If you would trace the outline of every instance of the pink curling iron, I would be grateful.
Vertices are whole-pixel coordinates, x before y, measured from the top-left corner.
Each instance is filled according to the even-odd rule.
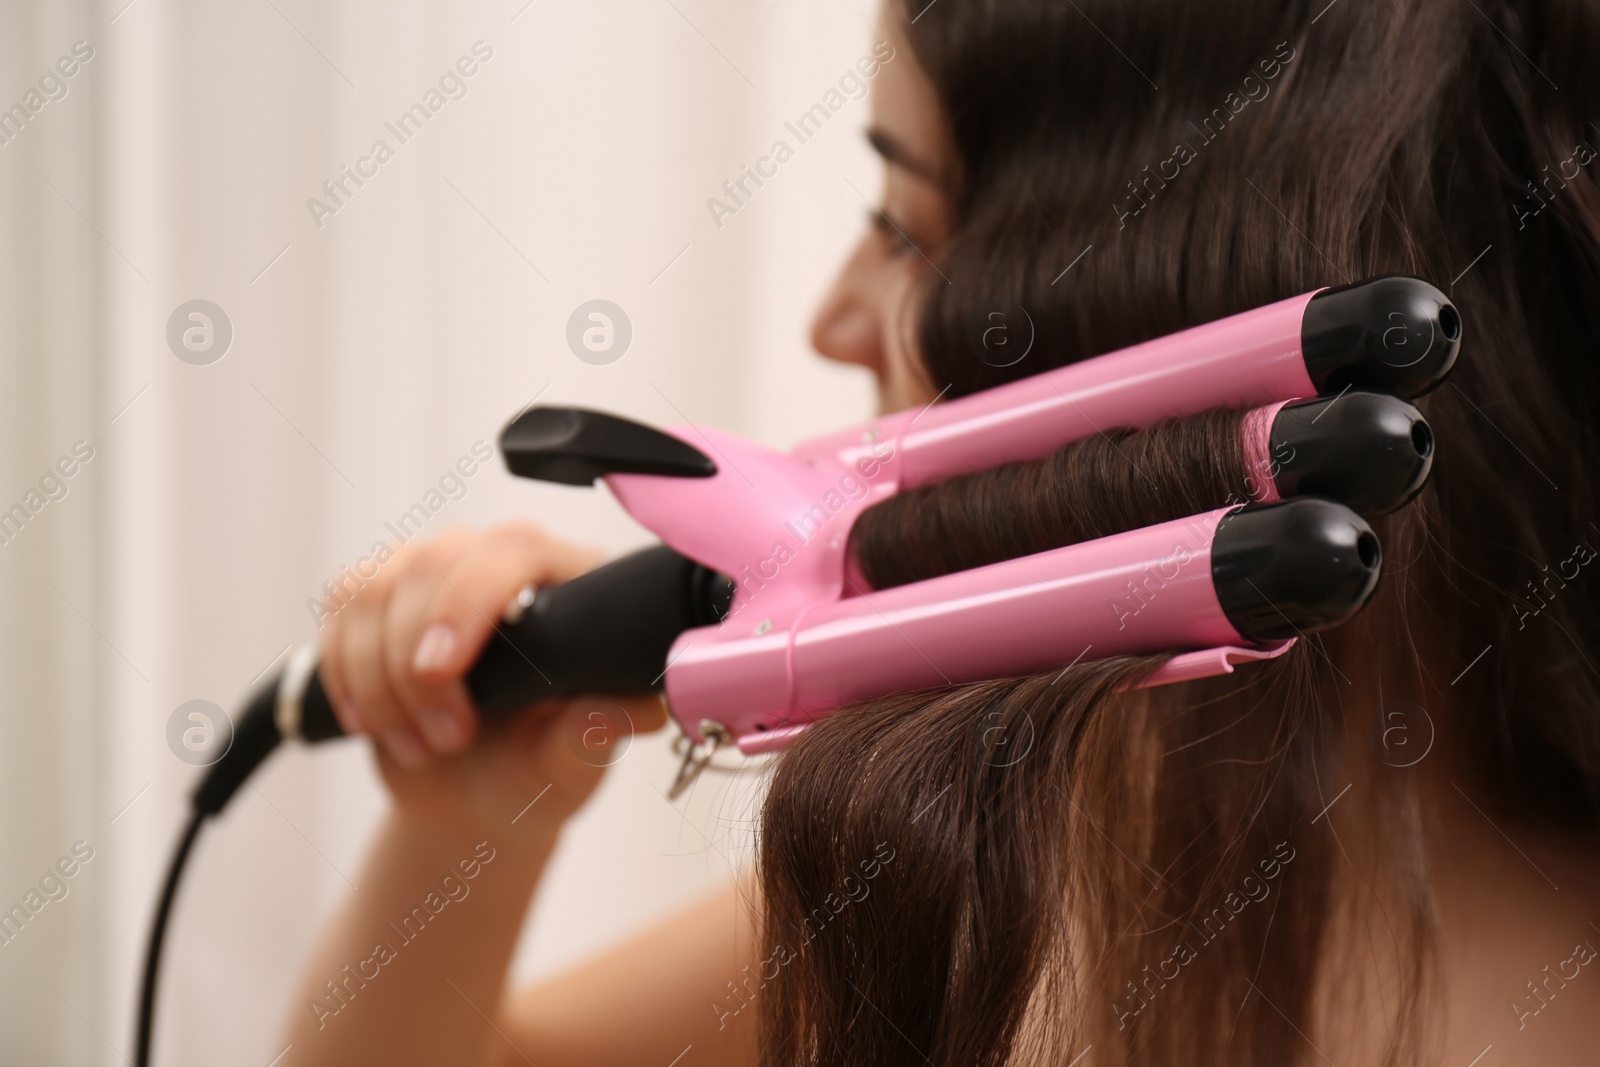
[[[1379,544],[1352,506],[1368,513],[1396,508],[1421,486],[1431,461],[1431,435],[1416,408],[1385,393],[1416,396],[1441,382],[1459,352],[1460,316],[1444,295],[1420,279],[1392,276],[1301,296],[918,411],[901,412],[802,443],[786,455],[725,432],[682,427],[657,430],[601,413],[543,407],[524,412],[502,433],[501,448],[513,474],[583,486],[602,478],[626,510],[665,542],[518,602],[467,678],[486,715],[581,691],[637,692],[663,688],[700,764],[710,748],[731,743],[748,753],[778,749],[814,718],[856,699],[1059,667],[1082,655],[1181,652],[1149,681],[1152,685],[1231,671],[1235,662],[1278,654],[1295,635],[1342,622],[1366,600],[1376,580]],[[1249,407],[1242,435],[1258,478],[1256,500],[1300,497],[1273,507],[1222,511],[881,592],[868,589],[847,558],[849,527],[865,508],[900,491],[1007,462],[1040,458],[1064,444],[1112,427],[1133,427],[1222,406]],[[319,740],[340,733],[314,672],[314,652],[301,651],[269,694],[273,734]],[[216,772],[206,805],[221,803],[238,783]]]
[[[893,693],[1059,667],[1083,655],[1180,652],[1149,684],[1229,672],[1234,663],[1279,654],[1293,636],[1342,622],[1365,602],[1376,580],[1379,544],[1359,515],[1397,508],[1421,486],[1431,464],[1431,433],[1415,407],[1387,393],[1416,397],[1444,380],[1459,351],[1461,319],[1444,294],[1419,278],[1390,276],[1301,296],[945,403],[890,415],[777,452],[731,434],[682,426],[661,431],[597,412],[540,407],[524,412],[502,433],[501,448],[513,474],[580,486],[602,478],[626,510],[665,542],[565,584],[519,598],[467,679],[479,709],[488,715],[573,693],[665,691],[674,715],[693,746],[685,767],[725,743],[750,753],[778,749],[809,721],[847,703]],[[1234,508],[881,592],[870,590],[847,558],[850,526],[864,509],[897,492],[999,464],[1043,457],[1062,445],[1111,427],[1136,427],[1221,406],[1250,408],[1240,435],[1259,479],[1250,492],[1257,502],[1297,498],[1244,512]],[[303,650],[257,703],[273,720],[257,743],[285,735],[320,741],[340,732],[315,674],[314,652]],[[196,799],[218,806],[243,778],[219,770]]]
[[[784,455],[724,432],[681,427],[660,431],[596,412],[541,408],[523,412],[501,436],[512,473],[581,486],[602,478],[625,508],[664,541],[569,582],[520,596],[466,678],[480,712],[492,716],[553,697],[585,692],[665,692],[688,742],[674,791],[684,788],[721,744],[750,753],[778,750],[814,720],[855,700],[1061,667],[1089,656],[1176,652],[1147,685],[1226,673],[1238,662],[1279,655],[1296,636],[1343,622],[1365,602],[1377,580],[1379,544],[1362,516],[1397,508],[1420,488],[1430,468],[1432,439],[1422,415],[1406,401],[1443,381],[1458,353],[1461,318],[1443,294],[1418,278],[1390,276],[1301,296],[979,393],[813,439]],[[898,492],[1012,461],[1036,459],[1087,435],[1217,407],[1248,408],[1241,429],[1256,507],[1233,507],[882,591],[869,589],[848,559],[849,530],[864,509]],[[137,1063],[148,1064],[160,948],[179,878],[199,831],[284,737],[326,740],[341,732],[317,675],[315,649],[307,647],[251,699],[235,728],[231,745],[201,781],[165,884],[150,938],[140,1000]]]

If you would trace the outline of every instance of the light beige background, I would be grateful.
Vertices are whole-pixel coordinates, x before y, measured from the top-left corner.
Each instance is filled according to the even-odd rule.
[[[197,773],[167,750],[166,722],[178,704],[203,698],[231,708],[287,646],[315,633],[306,602],[340,564],[353,561],[456,460],[529,401],[599,407],[653,423],[713,424],[780,446],[870,414],[868,381],[808,354],[806,319],[856,232],[880,178],[859,136],[868,104],[852,100],[736,215],[717,227],[704,202],[760,155],[871,46],[872,8],[865,0],[513,0],[445,4],[252,0],[226,5],[187,0],[8,0],[0,9],[0,106],[10,106],[78,39],[96,55],[0,154],[0,508],[21,500],[50,463],[83,439],[95,457],[0,553],[0,904],[10,906],[80,839],[95,856],[14,942],[0,947],[0,1060],[22,1064],[116,1064],[131,1054],[135,981],[152,899]],[[163,984],[157,1063],[266,1066],[283,1051],[279,1031],[298,969],[317,928],[350,881],[384,802],[362,743],[280,753],[203,838],[180,899]],[[706,779],[685,803],[664,802],[672,766],[665,734],[639,740],[568,835],[516,959],[519,975],[546,974],[651,921],[749,861],[758,777]],[[621,551],[649,540],[604,493],[516,482],[495,463],[431,521],[430,529],[533,515],[563,534]],[[480,38],[494,58],[320,230],[305,202],[375,139]],[[631,350],[609,367],[580,363],[563,342],[568,313],[597,296],[622,305],[634,325]],[[235,329],[231,350],[210,367],[180,363],[164,342],[168,316],[194,297],[222,305]]]

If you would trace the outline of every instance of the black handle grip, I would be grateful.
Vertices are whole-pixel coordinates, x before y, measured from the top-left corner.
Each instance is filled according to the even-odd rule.
[[[731,604],[733,585],[728,579],[662,545],[621,558],[562,585],[543,589],[518,622],[500,625],[466,680],[479,710],[489,715],[521,708],[539,700],[588,692],[643,693],[661,690],[670,646],[687,629],[719,623]]]
[[[661,690],[670,646],[684,630],[718,623],[730,608],[734,587],[729,579],[663,546],[655,546],[612,561],[567,583],[542,589],[519,619],[499,624],[466,680],[480,713],[498,715],[547,699],[584,693],[643,693]],[[209,816],[219,813],[246,779],[281,742],[274,714],[280,680],[276,675],[253,694],[236,724],[231,747],[207,772],[191,797],[195,810]],[[300,736],[314,743],[343,735],[317,672],[311,673],[301,699]]]
[[[500,622],[465,680],[479,712],[492,716],[521,708],[542,700],[585,693],[647,693],[661,690],[670,646],[684,630],[718,623],[731,605],[732,581],[662,545],[619,558],[568,582],[539,590],[531,606],[514,622]],[[317,675],[312,675],[302,702],[302,734],[310,742],[335,737],[342,733]]]

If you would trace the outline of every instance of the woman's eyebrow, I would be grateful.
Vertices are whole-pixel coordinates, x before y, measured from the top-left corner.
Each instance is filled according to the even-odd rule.
[[[936,184],[940,184],[937,170],[919,160],[898,141],[877,126],[867,128],[865,136],[871,146],[883,159],[887,164],[896,166]]]

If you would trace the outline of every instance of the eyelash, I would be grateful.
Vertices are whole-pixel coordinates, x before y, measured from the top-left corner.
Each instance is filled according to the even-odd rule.
[[[910,254],[916,250],[914,245],[901,231],[885,212],[878,208],[871,208],[868,212],[868,222],[873,229],[890,247],[891,254],[898,256]]]

